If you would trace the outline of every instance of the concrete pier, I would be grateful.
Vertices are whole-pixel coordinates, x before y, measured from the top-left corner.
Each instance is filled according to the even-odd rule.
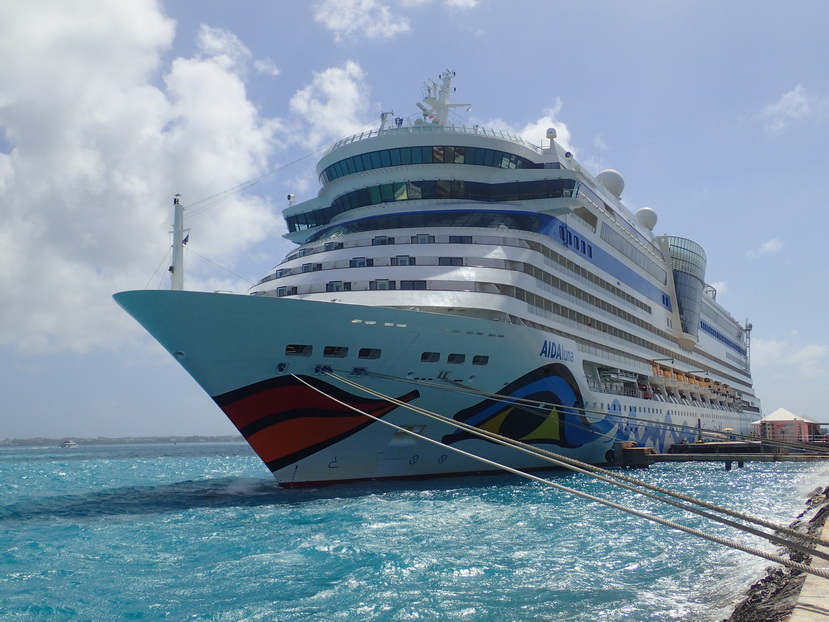
[[[829,622],[829,580],[812,575],[808,575],[805,580],[797,603],[791,615],[787,622]],[[829,560],[814,557],[810,565],[814,567],[829,570]],[[829,529],[824,522],[821,539],[829,543]]]

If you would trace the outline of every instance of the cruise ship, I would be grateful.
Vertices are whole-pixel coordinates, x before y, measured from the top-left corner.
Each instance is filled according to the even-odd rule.
[[[244,295],[181,290],[182,205],[175,206],[173,289],[120,292],[114,298],[177,360],[219,406],[284,488],[371,479],[410,479],[493,471],[501,465],[522,470],[548,468],[550,454],[597,464],[612,463],[622,442],[666,451],[673,444],[695,442],[708,434],[747,435],[761,408],[750,375],[750,325],[737,322],[717,301],[715,289],[705,282],[706,256],[700,244],[682,237],[655,234],[656,212],[648,207],[632,212],[621,200],[625,180],[615,169],[592,175],[558,142],[552,127],[537,145],[508,132],[452,123],[455,114],[453,71],[423,85],[423,98],[412,117],[383,114],[377,129],[345,138],[330,147],[316,166],[322,189],[303,203],[288,197],[286,238],[298,246]]]

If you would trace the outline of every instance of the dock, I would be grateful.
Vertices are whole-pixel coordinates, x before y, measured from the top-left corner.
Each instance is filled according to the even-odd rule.
[[[829,460],[829,452],[810,453],[806,451],[791,451],[783,452],[770,450],[758,442],[725,441],[719,442],[698,443],[672,446],[669,453],[657,453],[652,448],[631,446],[627,443],[623,443],[614,450],[614,465],[624,468],[646,468],[656,463],[671,462],[723,462],[726,470],[730,470],[735,462],[738,468],[743,468],[745,463],[750,461],[767,462],[805,462]]]

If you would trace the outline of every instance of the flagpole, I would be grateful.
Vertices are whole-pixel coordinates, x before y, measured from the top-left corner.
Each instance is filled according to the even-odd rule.
[[[173,246],[172,251],[172,264],[169,269],[171,274],[171,290],[183,290],[184,286],[183,254],[184,238],[184,207],[180,200],[181,194],[176,194],[174,200]]]

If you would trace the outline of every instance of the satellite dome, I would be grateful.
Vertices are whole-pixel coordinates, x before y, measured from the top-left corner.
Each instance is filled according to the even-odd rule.
[[[657,223],[658,217],[656,212],[651,207],[643,207],[636,212],[636,218],[642,226],[651,231],[653,230]]]
[[[596,177],[599,182],[618,199],[621,197],[625,184],[624,179],[620,173],[613,169],[607,169],[600,172]]]

